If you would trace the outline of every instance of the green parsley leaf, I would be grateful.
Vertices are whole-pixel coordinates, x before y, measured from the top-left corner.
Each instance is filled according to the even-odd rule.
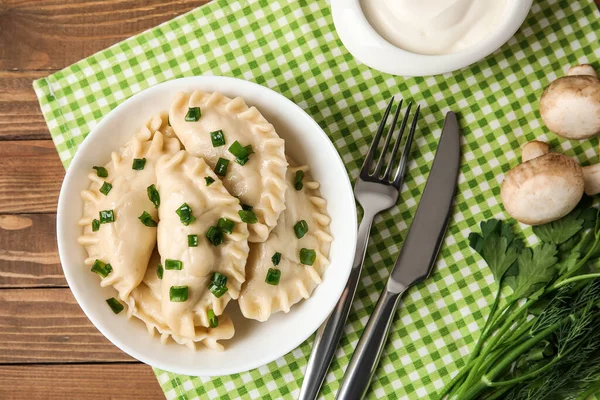
[[[556,271],[554,267],[558,260],[556,256],[557,252],[556,244],[542,243],[532,249],[528,248],[523,249],[518,258],[518,274],[514,279],[514,292],[511,296],[512,299],[526,298],[552,280],[555,275]]]

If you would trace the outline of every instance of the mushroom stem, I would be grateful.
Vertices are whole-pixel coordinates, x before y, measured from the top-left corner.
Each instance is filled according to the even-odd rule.
[[[584,180],[584,190],[587,195],[592,196],[600,193],[600,163],[592,165],[582,167],[583,174]]]
[[[596,71],[594,69],[591,65],[587,64],[580,64],[582,65],[577,65],[569,68],[567,72],[568,77],[569,76],[580,75],[585,75],[590,76],[597,77]]]
[[[521,149],[522,153],[522,161],[523,163],[530,160],[541,156],[545,154],[549,153],[550,149],[548,144],[544,142],[538,141],[532,141],[525,144]]]

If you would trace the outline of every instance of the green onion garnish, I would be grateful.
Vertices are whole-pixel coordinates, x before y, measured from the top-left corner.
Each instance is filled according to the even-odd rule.
[[[140,159],[134,159],[132,165],[132,169],[135,170],[143,170],[145,166],[146,162],[146,158],[142,158]]]
[[[210,186],[211,184],[215,182],[215,180],[211,177],[205,177],[206,186]]]
[[[154,204],[155,208],[158,208],[160,205],[160,196],[154,184],[151,185],[147,187],[147,194],[150,201]]]
[[[242,146],[238,141],[236,141],[228,148],[229,152],[233,154],[236,158],[236,162],[241,165],[245,165],[248,160],[250,154],[247,148],[247,147]],[[250,149],[251,151],[251,146]]]
[[[212,292],[215,297],[219,298],[229,290],[226,286],[227,281],[227,277],[219,272],[215,272],[212,277],[211,282],[208,289]]]
[[[206,236],[213,246],[217,246],[223,243],[224,239],[222,231],[218,229],[213,226],[211,226],[206,233]]]
[[[294,229],[296,237],[299,239],[305,236],[309,229],[307,222],[305,220],[301,220],[294,225]]]
[[[114,297],[107,299],[106,302],[110,307],[115,314],[119,314],[122,310],[123,312],[124,306],[115,298]]]
[[[198,247],[198,235],[194,234],[187,236],[188,243],[188,247]]]
[[[162,280],[163,278],[163,272],[164,272],[162,264],[158,264],[157,267],[157,274],[158,278]]]
[[[281,275],[281,271],[277,269],[269,268],[265,280],[265,282],[271,285],[278,285],[280,280]]]
[[[106,264],[100,260],[96,259],[91,269],[91,271],[99,275],[104,278],[106,278],[112,271],[113,270],[111,265],[110,264]]]
[[[183,266],[183,265],[182,261],[178,260],[170,259],[166,259],[165,262],[165,266],[164,266],[166,270],[182,270]]]
[[[173,302],[184,302],[188,300],[188,286],[171,286],[169,292],[170,301]]]
[[[254,212],[250,210],[242,210],[238,211],[238,215],[239,214],[242,221],[249,224],[253,224],[257,222],[258,222],[258,220]]]
[[[218,323],[218,319],[213,310],[214,309],[209,309],[207,314],[208,316],[209,322],[209,326],[210,328],[214,328],[218,327],[219,321]]]
[[[170,116],[168,116],[168,126],[171,126],[170,120]]]
[[[223,133],[221,129],[210,133],[213,147],[218,147],[222,146],[226,144],[225,138]]]
[[[274,266],[276,266],[280,263],[282,255],[278,252],[276,252],[272,257],[272,262]]]
[[[195,221],[196,219],[192,214],[192,210],[187,203],[183,203],[176,211],[177,214],[180,218],[181,223],[186,226]]]
[[[297,191],[300,191],[303,187],[303,183],[302,181],[304,177],[304,172],[301,170],[297,170],[295,176],[295,181],[294,186]]]
[[[231,234],[235,226],[235,222],[230,220],[226,218],[220,218],[217,224],[217,228],[224,232]]]
[[[100,224],[111,223],[115,221],[114,212],[113,210],[104,210],[99,212],[99,218]]]
[[[151,227],[155,227],[157,226],[157,222],[153,220],[151,215],[147,212],[145,211],[137,218],[146,226]]]
[[[241,208],[244,210],[248,211],[252,211],[253,209],[253,207],[249,205],[245,204],[241,204]]]
[[[201,116],[201,111],[200,107],[190,107],[185,117],[185,121],[190,122],[195,122],[199,120]]]
[[[108,177],[108,172],[105,167],[98,166],[94,166],[93,169],[96,170],[97,176],[100,177],[104,178]]]
[[[300,262],[305,265],[310,265],[311,267],[314,263],[316,258],[316,253],[314,250],[310,249],[302,248],[300,251]]]
[[[97,219],[93,219],[92,224],[92,231],[95,232],[99,230],[100,226],[100,221]]]
[[[112,189],[112,185],[110,183],[106,182],[105,181],[99,190],[100,192],[101,193],[105,195],[109,195],[108,194],[111,190]]]
[[[215,167],[215,173],[220,176],[224,176],[226,175],[229,162],[229,160],[223,158],[219,158]]]

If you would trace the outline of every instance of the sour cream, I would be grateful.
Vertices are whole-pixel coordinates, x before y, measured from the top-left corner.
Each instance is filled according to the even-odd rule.
[[[502,21],[508,0],[360,0],[360,4],[367,19],[373,28],[385,39],[392,44],[400,48],[414,53],[434,55],[454,53],[474,45],[494,32]]]

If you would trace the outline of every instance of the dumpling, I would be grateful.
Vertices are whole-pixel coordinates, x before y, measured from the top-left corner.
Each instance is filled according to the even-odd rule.
[[[238,197],[242,203],[251,206],[258,218],[258,222],[249,226],[249,242],[263,242],[276,224],[279,214],[285,209],[285,176],[287,163],[284,152],[284,141],[277,134],[272,126],[255,107],[248,107],[242,98],[231,99],[219,93],[207,93],[195,90],[191,95],[179,93],[170,109],[169,118],[176,135],[190,154],[203,158],[222,180],[223,184],[232,195]]]
[[[318,182],[311,181],[307,166],[295,167],[289,166],[287,174],[286,210],[280,214],[277,226],[272,230],[267,241],[260,243],[251,243],[250,253],[246,267],[246,279],[238,301],[243,315],[247,318],[265,321],[274,313],[280,311],[289,312],[291,306],[303,299],[308,298],[319,283],[324,270],[329,263],[328,259],[330,244],[333,240],[329,230],[330,219],[326,210],[326,200],[320,197]]]
[[[89,175],[92,184],[81,194],[84,201],[84,214],[79,222],[83,229],[83,235],[78,238],[78,242],[85,247],[89,256],[84,262],[102,277],[101,286],[113,285],[118,292],[121,299],[128,303],[131,291],[142,281],[153,249],[156,243],[156,233],[157,209],[149,197],[149,186],[156,184],[155,164],[162,155],[176,153],[181,146],[177,138],[164,136],[160,130],[166,128],[167,122],[158,115],[145,124],[124,147],[111,155],[112,160],[103,167],[94,167],[95,171]]]
[[[164,322],[176,336],[193,340],[204,334],[205,329],[196,327],[209,327],[210,313],[220,317],[230,298],[237,299],[241,286],[245,279],[244,267],[248,256],[248,227],[242,220],[240,213],[246,216],[237,199],[229,194],[219,179],[202,159],[190,155],[183,150],[173,155],[162,157],[156,166],[157,186],[161,199],[157,241],[164,271],[160,289],[161,307]]]
[[[158,332],[162,343],[166,343],[169,337],[172,337],[175,342],[185,345],[193,349],[197,349],[197,344],[201,342],[208,347],[220,351],[224,349],[222,344],[218,343],[218,340],[224,340],[232,338],[234,334],[234,327],[230,318],[224,314],[217,317],[218,325],[213,328],[196,326],[194,338],[188,338],[177,335],[170,329],[162,313],[161,292],[162,276],[164,275],[164,271],[158,251],[155,249],[150,260],[146,273],[141,284],[133,290],[131,296],[134,300],[134,306],[129,308],[130,314],[142,320],[146,325],[151,336]]]

